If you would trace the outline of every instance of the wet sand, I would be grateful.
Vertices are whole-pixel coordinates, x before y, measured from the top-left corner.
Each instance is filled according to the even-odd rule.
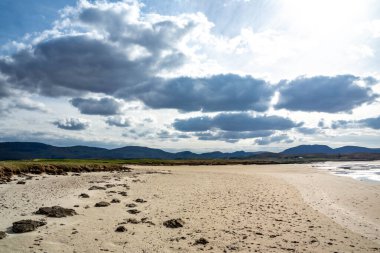
[[[13,182],[0,186],[0,231],[8,231],[13,222],[23,219],[46,219],[47,225],[40,227],[35,231],[22,234],[9,233],[7,237],[0,240],[0,252],[197,252],[201,251],[214,252],[379,252],[380,244],[379,222],[380,210],[380,186],[336,176],[311,168],[307,165],[292,165],[236,166],[172,166],[164,167],[134,166],[133,172],[109,172],[83,173],[78,176],[34,176],[23,185]],[[55,205],[75,209],[78,215],[61,218],[53,218],[32,214],[40,207]],[[168,228],[163,225],[164,221],[179,218],[185,221],[182,228]],[[110,201],[115,198],[119,199],[121,203],[112,203],[106,207],[93,207],[98,201]],[[109,186],[104,190],[87,190],[93,185],[100,186]],[[124,232],[114,232],[118,226],[123,226],[128,230]],[[87,193],[91,198],[79,198],[80,193]],[[137,207],[126,207],[133,203]],[[136,199],[144,199],[136,203]],[[135,214],[131,210],[138,210]]]

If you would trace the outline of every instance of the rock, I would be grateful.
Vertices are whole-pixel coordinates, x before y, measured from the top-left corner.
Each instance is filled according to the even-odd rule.
[[[128,192],[123,191],[118,193],[123,196],[128,196],[127,193]]]
[[[97,186],[92,186],[87,190],[106,190],[106,188],[105,187]]]
[[[131,209],[126,211],[131,214],[136,214],[140,213],[140,211],[136,209]]]
[[[89,195],[85,193],[82,193],[78,196],[81,198],[89,198],[90,196]]]
[[[116,232],[125,232],[128,230],[123,226],[118,226],[115,231]]]
[[[111,200],[111,203],[120,203],[120,200],[115,198]]]
[[[103,201],[97,203],[96,202],[95,207],[106,207],[110,205],[110,203]]]
[[[42,207],[37,210],[36,213],[37,214],[45,215],[49,217],[61,218],[63,217],[72,216],[77,214],[75,210],[73,209],[64,208],[59,206],[54,206],[52,207]]]
[[[27,183],[24,181],[19,181],[15,184],[22,184],[23,185]]]
[[[15,233],[23,233],[33,231],[38,227],[46,225],[47,223],[43,221],[27,220],[19,220],[21,221],[14,222],[12,227],[12,231]]]
[[[168,228],[177,228],[184,227],[182,226],[186,223],[181,219],[180,218],[178,219],[171,219],[164,222],[163,223],[164,226]]]
[[[209,243],[209,241],[204,238],[200,238],[196,240],[194,244],[195,245],[205,245]]]
[[[136,204],[132,203],[130,204],[126,204],[126,207],[133,208],[137,206]]]
[[[105,187],[107,188],[111,188],[117,186],[114,184],[106,184]]]
[[[0,232],[0,239],[2,239],[6,237],[7,235],[5,232],[1,231]]]
[[[148,202],[140,198],[137,199],[134,201],[138,203],[143,203]]]

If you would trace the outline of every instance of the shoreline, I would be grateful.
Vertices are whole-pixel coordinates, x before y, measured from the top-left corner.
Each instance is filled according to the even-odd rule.
[[[324,211],[322,207],[338,196],[340,200],[336,204],[349,203],[350,199],[340,199],[346,188],[336,191],[337,183],[351,189],[355,201],[363,194],[368,194],[368,186],[309,168],[304,165],[253,165],[247,166],[235,165],[230,166],[130,166],[132,171],[117,172],[71,173],[67,176],[40,175],[26,181],[26,185],[17,185],[16,181],[0,186],[1,199],[0,214],[4,218],[0,219],[0,231],[7,229],[14,221],[26,218],[46,219],[47,225],[29,233],[21,234],[10,234],[0,241],[2,252],[34,251],[61,252],[127,252],[193,252],[201,250],[211,252],[297,252],[301,251],[314,252],[338,251],[351,252],[378,252],[380,246],[377,231],[375,237],[368,236],[368,231],[375,227],[367,226],[365,231],[356,230],[338,219],[338,214]],[[33,214],[40,206],[58,205],[76,210],[79,215],[63,218],[45,218]],[[375,216],[379,207],[379,187],[372,188],[374,198],[352,206],[358,209],[365,206],[367,210],[366,218]],[[328,201],[315,201],[322,192],[307,186],[313,185],[318,188],[322,181],[333,186],[323,189],[329,192],[332,188],[337,193]],[[185,223],[183,228],[171,229],[162,225],[165,220],[181,218]],[[110,202],[114,197],[121,201],[104,208],[97,208],[93,205],[101,200]],[[87,190],[94,185],[112,185],[105,190],[93,191]],[[128,211],[127,204],[136,204],[135,209],[140,212],[132,215]],[[120,224],[126,227],[127,231],[123,233],[114,232]],[[88,193],[91,198],[85,199],[77,197],[83,192]],[[201,238],[207,239],[208,244],[195,244]],[[360,185],[360,191],[352,191],[352,185]],[[120,191],[127,191],[127,196],[119,195]],[[128,222],[128,219],[136,219],[136,224]],[[140,198],[147,202],[134,202]],[[375,226],[379,225],[379,221],[375,219]],[[353,210],[343,207],[352,214]]]

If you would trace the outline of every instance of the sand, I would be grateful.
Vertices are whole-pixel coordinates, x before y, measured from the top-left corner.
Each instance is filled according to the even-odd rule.
[[[333,175],[314,169],[307,165],[291,165],[235,166],[176,166],[160,167],[134,166],[134,172],[104,172],[73,174],[66,176],[35,176],[24,185],[16,184],[16,181],[0,186],[0,231],[8,231],[13,222],[23,219],[45,219],[47,224],[32,232],[21,234],[10,234],[0,241],[0,252],[197,252],[201,251],[214,252],[380,252],[380,196],[380,185],[371,184]],[[75,209],[78,215],[61,218],[53,218],[32,214],[40,207],[55,205]],[[163,225],[164,220],[181,218],[185,222],[182,228],[168,228]],[[106,207],[93,207],[98,201],[110,201],[115,198],[119,199],[121,203],[112,203]],[[88,190],[92,185],[103,186],[111,184],[106,190]],[[118,226],[125,226],[126,232],[114,232]],[[78,198],[81,193],[88,193],[91,198]],[[128,219],[135,219],[139,224],[131,224]],[[137,198],[144,199],[145,203],[135,202]],[[140,211],[136,214],[128,213],[132,209]],[[195,244],[200,238],[207,239],[199,241],[207,244]],[[137,207],[125,207],[133,202]],[[123,196],[118,192],[127,192],[128,196]]]

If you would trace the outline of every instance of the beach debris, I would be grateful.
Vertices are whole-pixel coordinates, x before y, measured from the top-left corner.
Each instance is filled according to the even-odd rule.
[[[202,238],[197,239],[194,244],[195,245],[205,245],[209,243],[209,241],[202,237]]]
[[[90,196],[89,195],[85,193],[82,193],[78,196],[81,198],[89,198]]]
[[[134,201],[138,203],[143,203],[148,202],[140,198],[137,199]]]
[[[116,232],[125,232],[128,230],[123,226],[118,226],[115,231]]]
[[[110,203],[103,201],[97,203],[96,202],[95,207],[106,207],[110,205]]]
[[[184,227],[182,226],[186,223],[181,219],[179,218],[177,219],[171,219],[164,222],[163,223],[164,226],[168,228],[177,228]]]
[[[141,212],[142,211],[140,211],[136,209],[131,209],[126,211],[131,214],[137,214]]]
[[[105,187],[97,186],[92,186],[87,190],[106,190],[106,188]]]
[[[52,207],[42,207],[38,209],[35,213],[36,214],[45,215],[49,217],[61,218],[63,217],[72,216],[77,214],[75,210],[73,209],[65,208],[58,206],[54,206]]]
[[[120,203],[120,200],[116,198],[115,198],[111,200],[111,203]]]
[[[5,238],[7,235],[5,232],[1,231],[0,232],[0,240]]]
[[[43,226],[47,224],[45,221],[27,220],[19,220],[21,221],[14,222],[12,227],[12,231],[15,233],[21,233],[30,232],[36,230],[37,227]]]

